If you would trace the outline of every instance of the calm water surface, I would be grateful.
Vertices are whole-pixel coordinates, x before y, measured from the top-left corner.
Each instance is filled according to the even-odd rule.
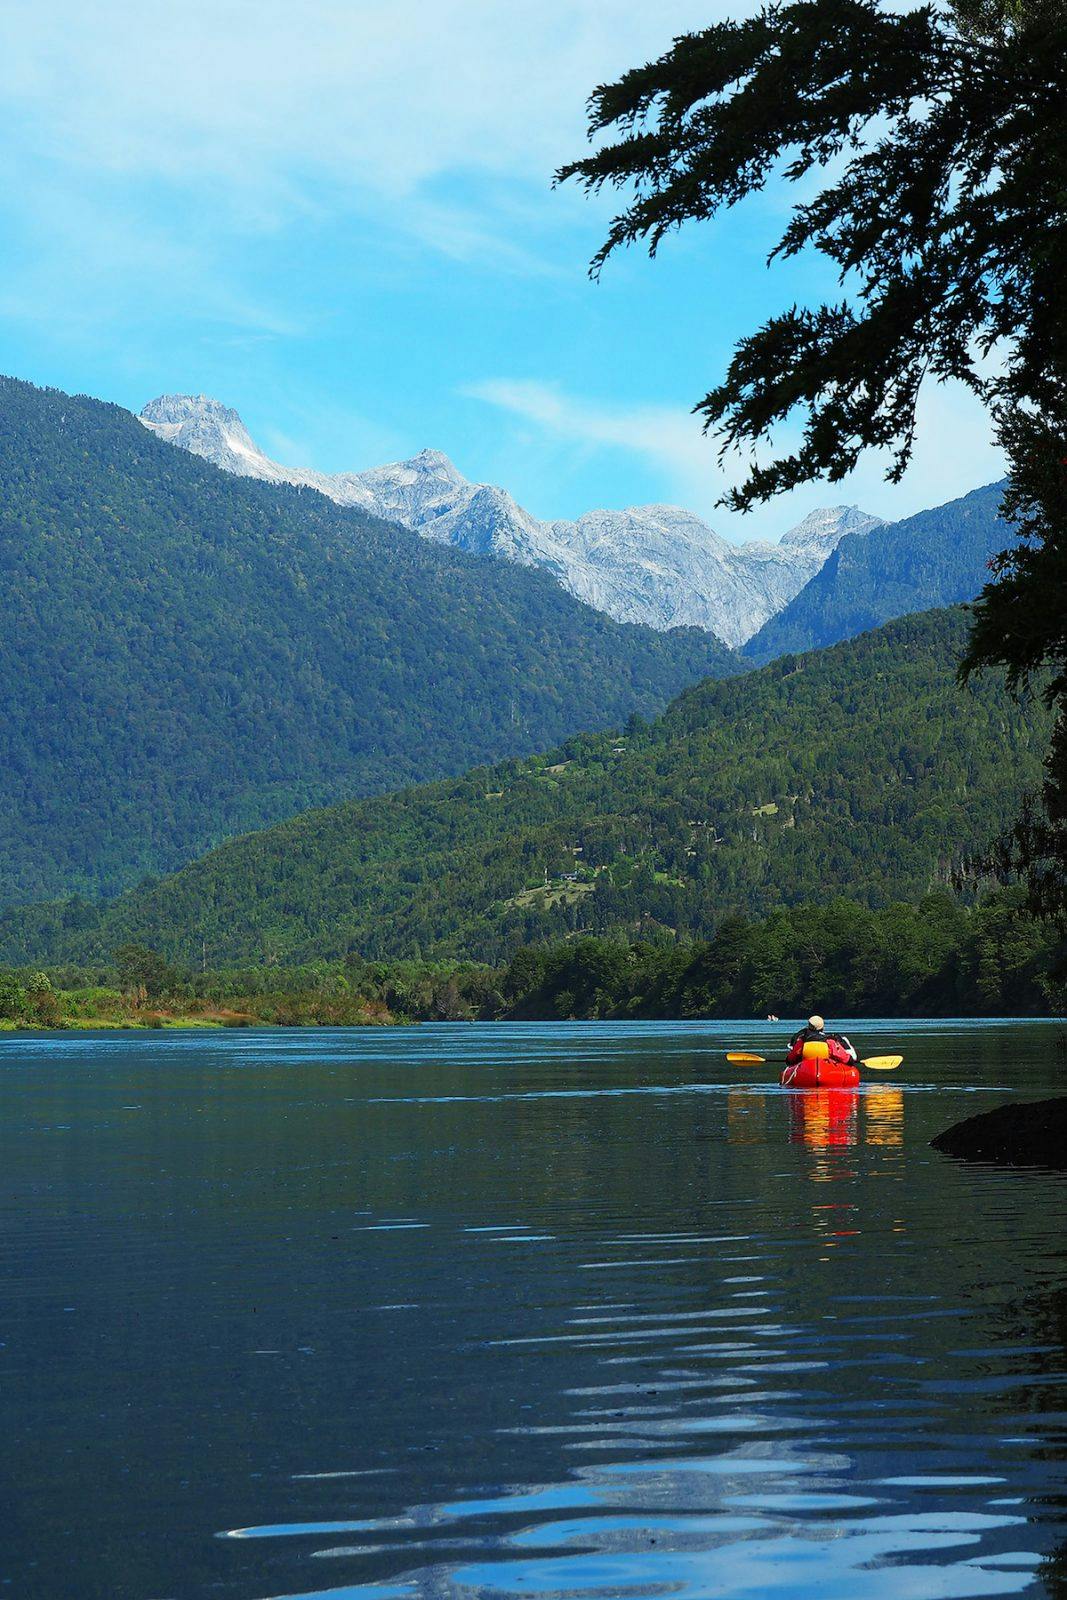
[[[1067,1579],[1067,1280],[1064,1177],[961,1167],[927,1149],[934,1131],[1010,1096],[1053,1093],[1067,1074],[1061,1027],[955,1023],[856,1026],[865,1054],[903,1047],[905,1068],[834,1096],[779,1091],[772,1069],[727,1069],[725,1046],[770,1047],[771,1029],[672,1024],[444,1026],[406,1030],[12,1037],[0,1041],[0,1594],[80,1600],[300,1597],[763,1597],[886,1600],[1062,1593]]]

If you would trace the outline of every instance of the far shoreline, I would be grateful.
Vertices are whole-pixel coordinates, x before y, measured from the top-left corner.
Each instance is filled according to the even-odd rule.
[[[46,1034],[70,1032],[164,1031],[268,1029],[274,1031],[360,1030],[435,1025],[471,1026],[509,1024],[619,1025],[668,1024],[730,1028],[763,1029],[777,1026],[761,1018],[698,1016],[568,1017],[520,1014],[494,1016],[442,1017],[410,1016],[386,1012],[354,1018],[294,1016],[286,1019],[220,1010],[211,1012],[176,1014],[158,1011],[110,1016],[68,1016],[54,1020],[0,1018],[0,1034]],[[943,1015],[875,1016],[844,1020],[853,1031],[865,1023],[899,1023],[903,1025],[958,1023],[967,1025],[992,1024],[1065,1025],[1063,1015],[949,1014]]]

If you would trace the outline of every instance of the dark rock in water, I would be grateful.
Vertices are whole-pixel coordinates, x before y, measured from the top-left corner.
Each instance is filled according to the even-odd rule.
[[[1035,1166],[1067,1170],[1067,1097],[1057,1097],[1036,1102],[1007,1104],[957,1123],[930,1141],[932,1146],[942,1153],[959,1158],[1015,1166]]]

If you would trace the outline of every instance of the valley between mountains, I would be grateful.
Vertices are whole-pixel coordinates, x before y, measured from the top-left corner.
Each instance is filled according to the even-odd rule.
[[[473,770],[460,778],[319,811],[234,841],[169,877],[96,907],[82,901],[10,910],[0,923],[0,960],[93,964],[127,941],[138,941],[182,964],[204,954],[211,966],[296,964],[346,957],[507,961],[523,944],[585,932],[667,940],[709,937],[724,917],[846,897],[872,909],[953,889],[973,850],[1005,828],[1040,773],[1049,717],[1038,703],[1021,712],[991,678],[962,694],[953,678],[968,622],[958,608],[902,619],[852,641],[723,682],[706,681],[685,693],[651,725],[633,717],[623,732],[578,735],[550,753]]]
[[[0,567],[4,581],[5,624],[0,637],[0,904],[71,894],[113,895],[148,874],[172,870],[225,838],[293,816],[306,807],[460,772],[474,764],[546,748],[572,732],[616,726],[634,711],[653,716],[681,689],[708,674],[738,672],[742,661],[705,629],[660,630],[618,623],[576,600],[546,573],[455,551],[313,490],[242,479],[157,438],[120,407],[0,379]]]

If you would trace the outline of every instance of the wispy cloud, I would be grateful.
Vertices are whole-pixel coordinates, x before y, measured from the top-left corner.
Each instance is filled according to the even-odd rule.
[[[885,482],[886,458],[872,453],[850,477],[838,484],[815,484],[785,495],[741,518],[716,505],[728,485],[742,475],[740,465],[733,478],[719,468],[715,442],[703,434],[699,418],[682,409],[656,406],[613,406],[565,394],[558,386],[533,380],[491,379],[463,386],[462,394],[491,405],[556,443],[560,451],[591,450],[637,453],[659,470],[666,498],[698,511],[722,533],[734,539],[775,538],[818,505],[852,503],[893,520],[951,499],[1002,475],[1003,462],[991,439],[988,418],[978,401],[959,385],[928,389],[921,398],[917,441],[913,463],[902,485],[890,485]]]
[[[714,251],[711,234],[689,233],[655,266],[617,262],[592,313],[582,275],[612,200],[548,188],[552,169],[584,147],[584,102],[593,86],[666,49],[672,36],[753,6],[756,0],[540,0],[521,15],[500,0],[189,0],[176,7],[159,0],[51,0],[6,9],[0,100],[0,329],[17,370],[59,382],[70,365],[139,404],[147,387],[224,385],[223,398],[250,399],[266,422],[268,399],[305,458],[344,466],[348,438],[361,443],[357,465],[379,444],[411,448],[404,434],[477,457],[524,441],[527,482],[561,463],[552,515],[573,496],[650,493],[690,505],[735,538],[775,532],[815,504],[849,497],[890,514],[960,492],[998,470],[979,408],[949,393],[926,398],[917,464],[902,490],[888,491],[872,461],[849,484],[810,491],[741,520],[715,509],[726,480],[687,403],[713,380],[726,325],[764,315],[745,268],[717,272],[718,300],[691,286]],[[579,396],[549,382],[490,378],[466,390],[496,413],[496,439],[465,436],[453,415],[456,377],[480,373],[604,371],[604,356],[632,338],[636,354],[608,399]],[[661,291],[709,349],[707,374],[679,374],[672,405],[641,403],[643,379],[657,360],[647,309]],[[328,424],[330,410],[357,418],[343,434]],[[298,416],[298,395],[314,400],[316,416]]]
[[[0,325],[59,354],[63,338],[87,353],[94,343],[138,348],[137,329],[186,318],[185,347],[298,337],[310,314],[327,320],[353,296],[343,259],[357,256],[361,284],[409,276],[415,285],[436,267],[533,282],[580,274],[590,248],[560,248],[575,227],[589,227],[598,210],[576,192],[551,192],[553,168],[584,144],[584,102],[593,85],[665,47],[672,34],[706,21],[706,0],[662,0],[652,13],[628,0],[541,0],[517,25],[514,9],[495,0],[189,0],[176,7],[159,0],[47,0],[46,4],[6,7],[0,99],[0,234],[5,244]],[[300,281],[284,282],[289,260],[313,236],[340,256],[335,298],[308,309]],[[272,283],[256,268],[258,251],[273,252]]]
[[[542,0],[521,18],[497,0],[305,0],[297,8],[281,0],[186,0],[178,7],[155,0],[104,0],[90,8],[75,0],[13,9],[5,23],[5,65],[0,100],[10,135],[40,157],[83,172],[196,186],[250,228],[276,226],[300,211],[321,183],[411,217],[420,233],[455,250],[455,231],[407,207],[443,174],[466,172],[535,183],[545,192],[552,168],[581,144],[584,100],[595,83],[664,48],[673,33],[708,22],[707,0],[665,0],[651,9],[628,0]]]
[[[131,331],[179,305],[190,319],[224,329],[241,338],[288,338],[301,331],[298,317],[247,282],[218,270],[216,244],[201,223],[194,202],[162,208],[146,192],[110,183],[91,185],[69,168],[54,169],[41,156],[21,155],[0,140],[0,217],[5,243],[4,269],[0,279],[0,318],[47,326],[54,338],[91,340],[115,320]]]
[[[665,406],[612,406],[567,395],[554,385],[531,380],[492,379],[463,386],[460,392],[470,398],[481,400],[554,436],[559,442],[574,446],[622,450],[638,454],[664,470],[679,484],[689,481],[689,493],[705,500],[715,492],[714,453],[702,435],[700,420],[684,409]]]
[[[290,387],[284,395],[271,393],[262,397],[262,408],[267,413],[284,412],[288,423],[284,429],[268,421],[255,441],[272,457],[288,465],[338,471],[353,470],[397,459],[404,451],[405,439],[379,420],[331,400],[327,402]]]

